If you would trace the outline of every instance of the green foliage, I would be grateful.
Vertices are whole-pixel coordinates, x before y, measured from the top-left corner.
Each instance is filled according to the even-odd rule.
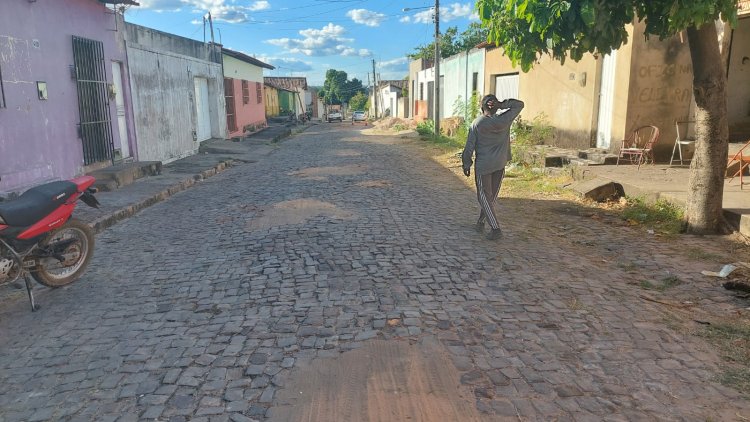
[[[543,145],[552,139],[554,132],[554,127],[549,124],[547,117],[544,113],[540,113],[533,118],[530,122],[524,120],[520,117],[514,121],[511,127],[511,134],[512,142],[511,146],[512,156],[512,162],[519,164],[525,164],[527,152],[531,149],[538,145]]]
[[[333,69],[326,70],[326,78],[323,86],[319,91],[319,95],[323,100],[325,104],[337,104],[348,103],[352,97],[359,93],[365,94],[365,90],[361,81],[355,78],[350,81],[346,72]]]
[[[468,102],[463,100],[461,96],[457,97],[453,104],[453,116],[460,116],[464,118],[464,126],[468,134],[468,129],[473,121],[480,113],[480,100],[478,92],[474,91],[471,96]]]
[[[651,290],[655,290],[660,292],[664,292],[666,290],[679,285],[683,283],[677,276],[671,275],[661,279],[659,282],[653,282],[646,280],[640,282],[640,287],[644,289]]]
[[[421,135],[426,136],[434,135],[435,131],[434,122],[431,120],[425,120],[418,123],[416,127],[417,133]]]
[[[695,334],[704,338],[717,347],[723,359],[726,363],[719,378],[722,384],[733,387],[745,394],[750,393],[750,324],[745,320],[729,320],[708,325]]]
[[[363,92],[358,92],[349,99],[349,109],[356,111],[361,110],[365,110],[368,102],[368,96]]]
[[[446,58],[454,55],[460,52],[467,51],[481,43],[487,41],[488,30],[478,23],[472,22],[466,30],[459,34],[457,27],[449,27],[440,35],[440,52],[441,58]],[[414,48],[415,52],[407,55],[410,59],[415,59],[421,58],[432,62],[434,58],[434,42],[428,44],[424,44]]]
[[[676,234],[682,231],[684,224],[684,212],[682,208],[666,200],[660,199],[653,203],[648,203],[642,198],[637,197],[635,198],[628,198],[628,202],[622,213],[623,218],[632,222],[648,226],[652,229],[667,234]]]
[[[663,0],[582,0],[578,1],[558,0],[477,0],[476,6],[481,20],[482,27],[488,30],[488,40],[502,46],[506,54],[514,64],[520,64],[524,71],[528,71],[542,54],[548,54],[564,63],[566,56],[578,61],[585,53],[606,54],[627,42],[626,26],[637,17],[646,23],[645,35],[656,35],[663,39],[691,26],[699,27],[720,18],[736,24],[737,16],[736,0],[697,0],[685,1]]]

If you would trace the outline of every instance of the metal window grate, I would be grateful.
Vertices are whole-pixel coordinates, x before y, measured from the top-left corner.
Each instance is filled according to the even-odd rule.
[[[225,78],[224,81],[225,95],[226,109],[227,123],[227,127],[230,132],[233,132],[237,130],[236,116],[235,112],[234,91],[234,83],[233,79]]]
[[[77,87],[80,120],[79,127],[85,165],[113,159],[113,148],[114,150],[106,72],[106,64],[102,42],[73,36],[74,67]]]

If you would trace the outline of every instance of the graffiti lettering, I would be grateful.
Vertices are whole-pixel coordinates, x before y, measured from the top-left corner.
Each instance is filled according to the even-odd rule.
[[[647,87],[640,90],[638,97],[639,102],[644,103],[658,102],[673,103],[680,103],[689,102],[691,99],[691,94],[690,89],[658,87],[657,88],[651,87]]]
[[[689,65],[663,64],[659,64],[655,65],[643,66],[638,71],[639,76],[643,78],[648,77],[655,78],[670,77],[679,74],[687,74],[691,73],[691,68]]]

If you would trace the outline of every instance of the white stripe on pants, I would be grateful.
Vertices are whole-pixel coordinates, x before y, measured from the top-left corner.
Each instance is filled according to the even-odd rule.
[[[475,173],[475,178],[477,190],[478,201],[480,205],[481,209],[479,220],[480,223],[486,218],[493,229],[499,228],[499,226],[494,208],[494,203],[498,196],[504,174],[504,169],[489,174],[481,175]]]

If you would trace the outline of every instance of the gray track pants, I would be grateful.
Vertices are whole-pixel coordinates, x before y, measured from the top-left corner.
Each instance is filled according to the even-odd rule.
[[[483,175],[475,174],[478,201],[481,208],[480,216],[478,222],[482,222],[487,221],[493,229],[499,228],[497,217],[494,207],[494,203],[497,198],[502,182],[504,174],[504,169],[495,172]]]

